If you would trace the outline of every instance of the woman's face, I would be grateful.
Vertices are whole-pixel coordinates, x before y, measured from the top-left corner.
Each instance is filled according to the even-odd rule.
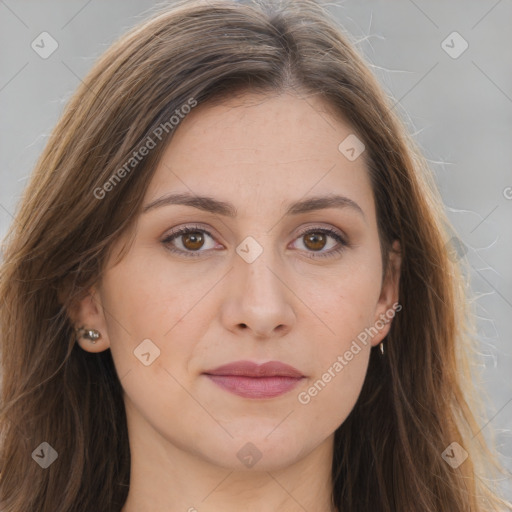
[[[124,391],[131,441],[161,446],[165,456],[179,451],[224,468],[258,467],[267,470],[284,467],[320,449],[330,449],[334,431],[346,420],[358,397],[366,374],[370,351],[387,334],[397,298],[397,278],[383,280],[375,207],[364,156],[350,127],[329,115],[322,100],[288,95],[265,96],[248,94],[221,104],[196,106],[181,122],[156,171],[145,196],[143,206],[154,204],[138,217],[133,245],[118,265],[108,262],[100,283],[80,305],[79,321],[103,334],[95,346],[81,339],[83,349],[96,352],[110,348]],[[257,363],[279,362],[295,368],[296,376],[275,365],[266,366],[269,373],[258,376],[239,365],[212,376],[213,369],[242,361]],[[171,236],[181,228],[190,228],[191,233]],[[178,201],[159,199],[178,195]]]

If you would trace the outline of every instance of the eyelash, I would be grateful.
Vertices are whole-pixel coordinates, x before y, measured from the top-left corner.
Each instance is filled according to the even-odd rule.
[[[308,228],[300,233],[296,238],[300,238],[311,233],[323,233],[328,235],[335,239],[339,243],[338,247],[327,252],[320,252],[308,251],[311,255],[306,256],[314,259],[318,258],[333,257],[339,254],[349,247],[349,243],[335,230],[328,228]],[[186,251],[173,247],[170,243],[174,240],[185,234],[198,232],[205,233],[213,239],[214,238],[209,231],[199,226],[186,226],[175,231],[167,235],[162,241],[166,248],[171,252],[188,257],[200,257],[205,251]]]

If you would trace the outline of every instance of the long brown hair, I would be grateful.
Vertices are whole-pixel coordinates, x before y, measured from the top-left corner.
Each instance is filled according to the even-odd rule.
[[[68,312],[78,297],[98,281],[114,242],[133,225],[161,153],[173,135],[172,128],[163,131],[156,147],[117,179],[112,180],[152,133],[191,100],[200,104],[245,90],[320,95],[338,116],[350,123],[362,141],[375,199],[381,243],[385,254],[395,238],[401,242],[402,264],[399,293],[402,306],[385,341],[385,357],[373,349],[364,386],[353,411],[336,432],[332,470],[334,503],[341,512],[479,512],[512,508],[483,482],[499,464],[487,447],[481,429],[485,422],[471,375],[475,341],[460,266],[447,246],[449,227],[427,165],[380,86],[350,42],[323,7],[310,0],[254,2],[250,4],[213,0],[206,2],[182,1],[130,31],[110,48],[94,66],[69,103],[38,162],[5,241],[0,287],[1,387],[0,504],[2,511],[95,512],[120,511],[127,496],[130,476],[130,456],[122,387],[109,350],[93,355],[78,347]],[[30,456],[45,441],[59,454],[51,466],[43,470]],[[470,456],[457,467],[446,462],[450,449],[464,449]]]

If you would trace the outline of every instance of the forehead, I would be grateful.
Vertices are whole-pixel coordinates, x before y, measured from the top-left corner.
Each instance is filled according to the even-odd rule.
[[[214,195],[246,207],[252,202],[290,202],[304,196],[337,192],[365,205],[372,210],[373,197],[363,152],[356,160],[349,160],[340,149],[340,143],[355,136],[353,128],[338,116],[334,117],[330,106],[318,96],[301,97],[287,93],[270,95],[248,93],[215,103],[205,103],[197,106],[181,121],[161,159],[147,193],[147,200],[158,194],[176,190],[201,195]]]

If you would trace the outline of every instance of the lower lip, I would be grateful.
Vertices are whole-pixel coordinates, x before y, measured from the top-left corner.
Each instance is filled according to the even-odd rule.
[[[212,375],[206,374],[207,377],[220,387],[237,395],[242,397],[255,399],[260,398],[270,398],[282,395],[294,388],[302,378],[298,378],[282,376],[266,377],[251,377],[228,375]]]

